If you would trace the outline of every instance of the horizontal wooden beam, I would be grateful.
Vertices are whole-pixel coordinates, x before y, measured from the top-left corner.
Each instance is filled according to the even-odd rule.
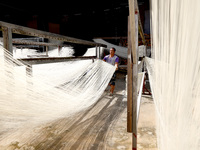
[[[36,42],[28,40],[14,39],[12,39],[12,43],[15,44],[30,45],[46,46],[52,46],[56,47],[61,46],[63,47],[64,46],[70,47],[70,45],[62,44],[51,43],[41,42]],[[0,38],[0,42],[1,40],[3,43],[3,38]]]
[[[96,37],[93,39],[127,39],[127,37]]]
[[[35,58],[30,58],[16,59],[23,62],[24,62],[25,65],[26,63],[30,65],[40,64],[55,63],[60,62],[64,62],[74,60],[83,60],[92,59],[96,59],[96,56],[79,56],[75,57],[49,57],[39,58],[41,57]]]
[[[0,26],[3,27],[10,28],[12,32],[13,33],[25,35],[30,36],[41,37],[45,38],[50,39],[61,41],[72,43],[81,44],[85,45],[96,46],[107,47],[106,45],[98,43],[93,42],[80,39],[70,37],[57,34],[44,31],[34,29],[26,27],[21,26],[8,23],[0,21]]]
[[[26,40],[22,40],[14,39],[13,38],[12,43],[17,44],[28,45],[32,45],[45,46],[53,46],[57,47],[58,46],[62,46],[60,45],[55,43],[51,43],[39,42],[35,42]]]

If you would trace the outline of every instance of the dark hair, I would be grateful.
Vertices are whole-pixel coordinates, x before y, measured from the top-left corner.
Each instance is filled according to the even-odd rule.
[[[117,50],[113,47],[109,48],[112,49],[115,51]]]

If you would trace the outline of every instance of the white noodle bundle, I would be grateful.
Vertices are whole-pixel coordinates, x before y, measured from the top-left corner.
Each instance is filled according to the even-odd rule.
[[[0,46],[0,111],[0,145],[6,145],[20,137],[20,131],[24,128],[32,128],[38,125],[41,125],[50,121],[69,116],[77,112],[87,108],[97,101],[103,93],[109,82],[115,70],[115,67],[100,60],[95,60],[95,63],[90,60],[72,61],[68,62],[39,65],[33,65],[33,76],[26,75],[26,67],[23,63],[16,60],[5,50]]]
[[[153,43],[152,44],[154,60],[146,59],[147,65],[149,72],[157,113],[158,127],[158,148],[161,150],[200,150],[200,37],[200,21],[199,17],[200,11],[200,0],[151,0],[151,11],[152,39]]]

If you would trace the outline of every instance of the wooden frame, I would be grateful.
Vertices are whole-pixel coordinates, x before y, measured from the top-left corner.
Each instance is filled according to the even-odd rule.
[[[94,63],[94,59],[97,58],[97,51],[96,53],[96,57],[92,56],[84,57],[45,57],[48,56],[48,46],[58,46],[60,51],[60,47],[63,45],[58,45],[50,43],[38,42],[32,42],[24,40],[18,40],[12,39],[12,33],[20,34],[30,36],[42,37],[45,38],[50,39],[67,42],[70,43],[82,44],[83,45],[96,46],[96,50],[98,50],[98,47],[97,49],[98,46],[100,51],[100,46],[103,47],[107,47],[106,45],[89,41],[83,40],[65,36],[52,33],[38,30],[29,28],[0,21],[0,29],[2,30],[3,34],[3,44],[4,48],[8,50],[11,53],[9,54],[13,54],[13,48],[12,43],[36,45],[39,45],[46,46],[46,55],[41,58],[42,57],[36,58],[19,59],[17,60],[22,61],[27,65],[26,68],[27,75],[32,75],[32,65],[35,64],[53,63],[58,62],[62,62],[70,60],[79,59],[92,59]]]
[[[97,57],[93,56],[82,56],[84,57],[80,56],[76,56],[78,57],[45,57],[39,58],[41,57],[35,58],[30,58],[16,59],[23,62],[26,64],[26,63],[30,65],[39,64],[55,63],[59,62],[63,62],[71,60],[82,60],[91,59],[93,60]]]
[[[3,33],[3,42],[4,48],[8,50],[11,54],[13,53],[12,44],[13,43],[19,43],[23,44],[28,43],[32,45],[42,45],[46,46],[55,45],[51,43],[37,42],[32,42],[24,41],[12,40],[12,33],[20,34],[30,36],[42,37],[44,38],[56,40],[65,42],[78,44],[100,47],[107,47],[106,45],[89,41],[84,40],[70,37],[43,31],[38,30],[26,27],[21,26],[8,23],[1,21],[0,22],[0,27]],[[59,47],[61,46],[63,45],[59,45]],[[55,60],[55,57],[54,59],[51,60]],[[61,58],[56,58],[59,59]],[[48,50],[47,51],[48,53]]]

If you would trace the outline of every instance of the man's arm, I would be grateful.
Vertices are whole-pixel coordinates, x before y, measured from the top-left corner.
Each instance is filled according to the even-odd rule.
[[[115,62],[116,71],[117,69],[118,71],[118,66],[119,66],[118,62]]]

